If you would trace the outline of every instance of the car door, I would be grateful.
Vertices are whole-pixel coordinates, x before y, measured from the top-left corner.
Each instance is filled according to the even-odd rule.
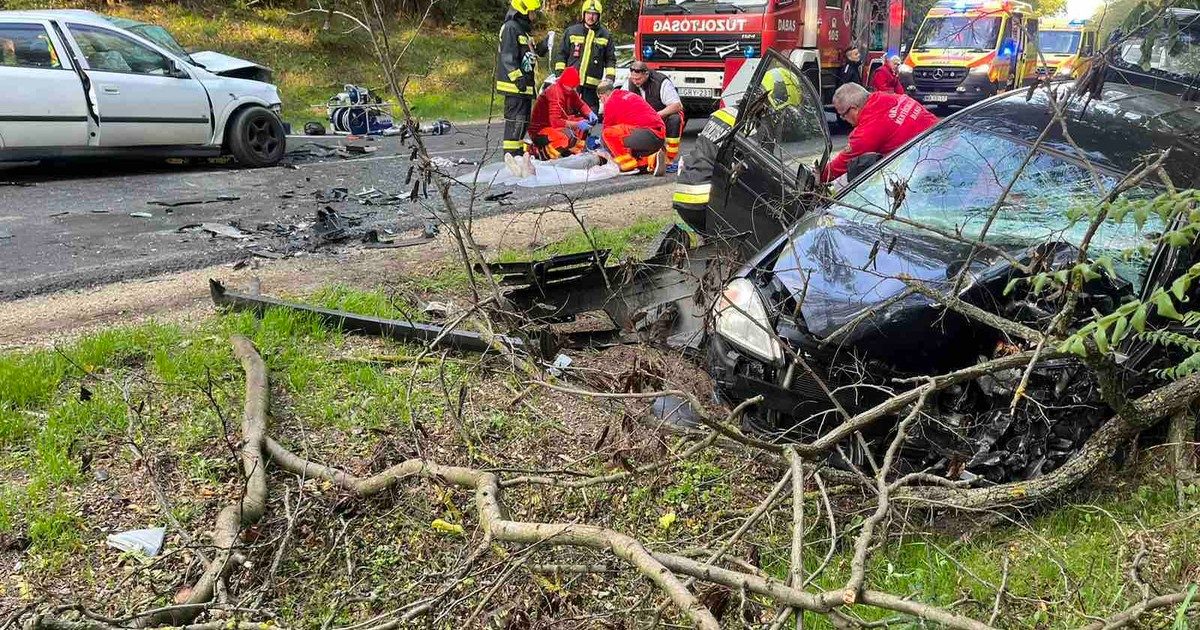
[[[828,161],[831,145],[822,105],[815,90],[798,68],[772,50],[760,63],[741,103],[733,132],[728,135],[715,163],[707,226],[719,235],[739,241],[749,254],[775,238],[813,205],[819,171]]]
[[[88,144],[88,109],[82,81],[62,54],[61,44],[45,22],[23,21],[0,21],[0,84],[6,86],[4,96],[0,98],[0,148],[67,147],[80,147]]]
[[[108,147],[206,145],[212,136],[211,108],[207,92],[186,65],[147,43],[137,40],[130,35],[97,25],[70,23],[65,25],[90,82],[90,93],[99,115],[99,145]]]

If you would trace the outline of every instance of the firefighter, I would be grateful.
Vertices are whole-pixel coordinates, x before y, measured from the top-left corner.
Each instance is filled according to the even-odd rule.
[[[556,82],[541,92],[533,106],[529,132],[536,156],[540,159],[546,160],[579,153],[584,149],[589,130],[598,120],[597,116],[576,91],[581,81],[576,67],[567,67]]]
[[[721,147],[735,123],[738,113],[737,108],[727,107],[713,113],[700,133],[693,149],[680,170],[673,196],[673,208],[686,223],[702,235],[706,232],[707,214],[714,166]],[[801,106],[803,100],[803,93],[800,82],[794,73],[784,68],[773,68],[764,74],[761,83],[767,107],[763,122],[758,129],[764,143],[776,141],[776,127],[783,125],[783,117],[795,114],[792,109]]]
[[[604,118],[602,141],[622,173],[651,172],[657,177],[665,174],[666,164],[664,148],[666,129],[663,121],[654,108],[639,96],[628,91],[615,89],[611,82],[603,81],[597,88],[597,94],[603,108]]]
[[[579,94],[587,105],[594,111],[599,110],[599,101],[596,94],[596,88],[602,80],[615,81],[616,61],[615,44],[610,31],[600,24],[602,9],[601,0],[585,0],[582,9],[582,21],[568,27],[564,32],[554,67],[556,73],[561,73],[566,67],[575,67],[580,75]]]
[[[838,88],[833,97],[833,105],[839,117],[855,127],[849,135],[847,146],[832,159],[822,174],[822,181],[830,182],[846,174],[849,163],[858,156],[868,153],[888,154],[937,123],[938,118],[910,96],[884,92],[869,93],[861,85],[847,84]]]
[[[525,150],[523,139],[529,122],[534,94],[534,69],[536,65],[537,48],[531,34],[532,20],[536,12],[541,6],[542,0],[510,0],[510,8],[500,29],[498,58],[495,75],[496,91],[504,95],[504,120],[503,150],[506,154],[516,157],[524,154]]]
[[[674,164],[679,152],[682,134],[685,123],[683,112],[684,109],[676,88],[672,82],[664,73],[650,70],[643,61],[636,61],[630,65],[630,79],[627,87],[628,91],[644,98],[658,113],[663,120],[666,130],[666,143],[665,147],[667,163],[672,166],[671,171],[675,168]]]
[[[713,113],[697,137],[693,149],[680,168],[673,196],[673,206],[682,220],[702,235],[706,230],[706,216],[711,190],[711,180],[718,153],[735,122],[737,115],[737,108],[726,107]]]

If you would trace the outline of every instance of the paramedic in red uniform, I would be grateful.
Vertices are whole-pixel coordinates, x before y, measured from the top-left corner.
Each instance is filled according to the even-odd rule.
[[[876,71],[872,79],[872,87],[875,91],[888,93],[901,94],[906,93],[898,77],[897,71],[901,61],[900,56],[892,56]]]
[[[552,159],[579,153],[584,149],[588,132],[598,118],[576,90],[580,83],[579,71],[573,67],[566,67],[554,84],[542,91],[533,106],[529,132],[538,159]]]
[[[663,176],[667,163],[664,152],[666,128],[663,120],[655,109],[641,97],[629,91],[616,89],[611,82],[604,81],[596,88],[603,112],[602,141],[623,173],[640,172],[653,172],[655,176]]]
[[[840,117],[855,127],[848,136],[848,145],[831,160],[822,175],[822,181],[829,182],[835,180],[846,173],[850,160],[867,153],[878,153],[886,155],[938,123],[938,118],[912,98],[905,95],[882,92],[869,93],[862,86],[855,84],[845,84],[837,89],[833,98],[833,105]]]

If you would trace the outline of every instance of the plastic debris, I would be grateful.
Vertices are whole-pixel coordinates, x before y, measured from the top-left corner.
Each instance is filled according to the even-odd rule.
[[[665,395],[654,400],[651,411],[654,416],[669,424],[689,428],[693,428],[701,425],[698,416],[688,400],[674,395]]]
[[[157,556],[162,548],[166,530],[161,528],[130,530],[107,536],[107,544],[111,547],[128,552],[139,552],[149,557]]]
[[[153,218],[153,214],[146,212],[133,212],[128,216],[136,218],[144,218],[146,219]]]
[[[568,356],[564,354],[558,354],[548,371],[551,375],[557,378],[561,376],[564,369],[568,368],[572,363],[572,359]]]

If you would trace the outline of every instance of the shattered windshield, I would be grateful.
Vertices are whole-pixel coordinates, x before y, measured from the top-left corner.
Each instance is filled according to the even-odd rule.
[[[983,17],[951,16],[926,18],[914,42],[914,50],[935,49],[962,49],[982,52],[996,48],[1002,17]]]
[[[996,134],[961,125],[944,125],[934,130],[836,201],[833,212],[857,222],[876,223],[882,220],[865,212],[891,213],[897,182],[906,182],[895,215],[923,225],[977,239],[994,206],[1028,154],[1029,146]],[[1020,250],[1046,242],[1063,241],[1079,246],[1087,229],[1087,219],[1073,223],[1068,217],[1069,209],[1092,207],[1099,193],[1109,191],[1117,181],[1111,173],[1099,170],[1099,188],[1086,166],[1056,153],[1039,151],[1020,174],[988,231],[986,241],[1009,250]],[[1148,243],[1149,236],[1161,230],[1161,223],[1152,218],[1140,231],[1132,221],[1106,223],[1095,235],[1090,250],[1093,259],[1103,255],[1115,256]],[[1145,262],[1137,258],[1117,267],[1118,274],[1139,286]],[[902,231],[920,230],[914,226],[893,222],[888,225]],[[1154,190],[1136,189],[1125,194],[1153,196]]]
[[[1082,31],[1044,30],[1038,32],[1038,48],[1040,52],[1048,54],[1073,54],[1078,51],[1082,35]]]
[[[158,45],[181,58],[197,66],[189,54],[165,28],[157,25],[142,23],[131,20],[109,16],[103,17],[115,26],[134,33]]]

